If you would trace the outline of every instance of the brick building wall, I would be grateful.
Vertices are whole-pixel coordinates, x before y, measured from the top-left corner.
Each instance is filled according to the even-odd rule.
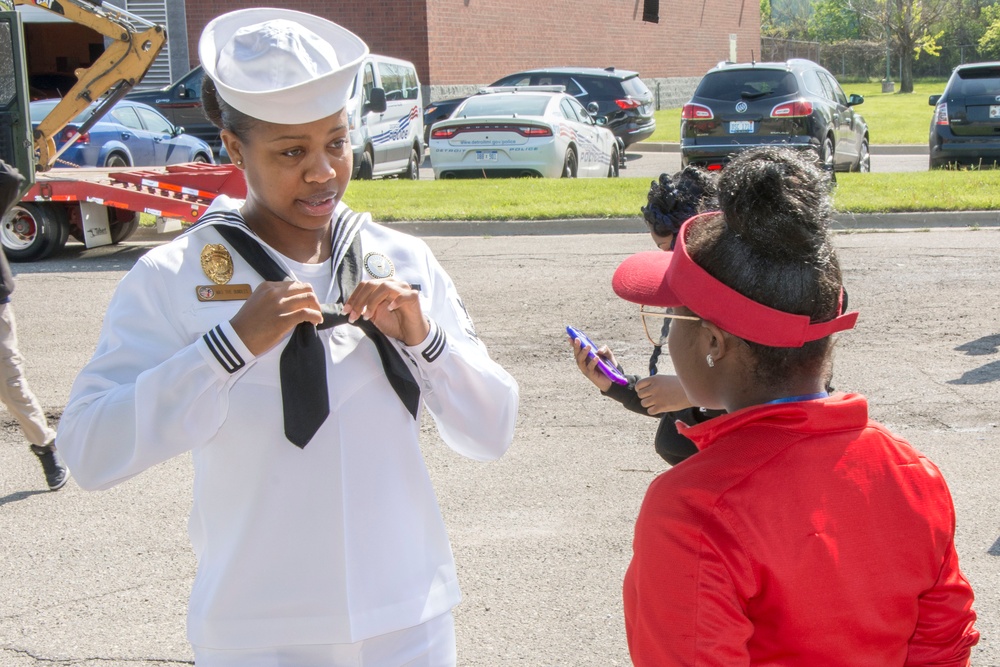
[[[730,55],[730,35],[736,35],[738,60],[743,61],[760,52],[759,2],[752,0],[660,0],[658,24],[642,22],[643,0],[337,0],[283,0],[279,6],[323,16],[361,35],[373,52],[413,61],[424,88],[424,101],[473,92],[478,87],[517,70],[548,66],[613,66],[637,71],[657,96],[658,106],[670,106],[682,102],[705,71]],[[188,38],[192,65],[197,62],[197,42],[202,29],[213,17],[230,10],[267,4],[244,0],[189,0],[186,4]]]
[[[718,62],[729,58],[729,34],[737,35],[738,60],[750,60],[751,53],[760,54],[760,17],[758,0],[660,0],[658,24],[642,22],[642,0],[427,0],[428,11],[429,81],[435,85],[487,83],[503,75],[523,69],[546,66],[613,66],[639,71],[641,78],[699,77]]]
[[[244,0],[188,0],[186,4],[188,36],[192,66],[198,62],[197,45],[201,32],[210,20],[221,14],[238,9],[260,6],[278,6],[282,8],[311,13],[331,20],[354,32],[367,42],[372,52],[409,60],[416,65],[421,80],[425,83],[429,70],[427,30],[427,0],[285,0],[274,2],[251,2]]]

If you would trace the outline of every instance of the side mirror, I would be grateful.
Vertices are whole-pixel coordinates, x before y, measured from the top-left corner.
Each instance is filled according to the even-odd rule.
[[[849,96],[848,102],[848,106],[853,106],[862,104],[864,101],[864,96],[853,94]]]
[[[186,88],[181,88],[178,92],[178,97],[185,99],[192,99],[196,97],[195,92],[193,89],[185,87]]]
[[[175,126],[172,135],[174,137],[176,137],[185,133],[185,128],[182,126]]]
[[[384,113],[387,108],[385,90],[377,87],[372,89],[369,99],[365,106],[365,111],[367,112]]]
[[[930,106],[936,106],[940,100],[942,96],[943,95],[931,95],[928,102]]]
[[[587,111],[593,116],[597,116],[599,109],[599,105],[595,102],[590,102],[587,106]]]
[[[594,119],[595,124],[599,126],[603,126],[607,124],[607,118],[604,116],[599,116]]]

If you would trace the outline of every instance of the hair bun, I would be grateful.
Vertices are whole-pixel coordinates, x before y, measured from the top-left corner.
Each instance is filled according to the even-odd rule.
[[[762,256],[778,259],[791,259],[812,251],[826,242],[826,228],[832,212],[828,190],[829,179],[812,159],[800,152],[785,148],[766,147],[743,152],[735,157],[722,172],[719,185],[719,202],[728,228],[742,238]]]
[[[660,236],[676,235],[683,223],[706,207],[714,207],[716,191],[715,175],[692,166],[689,166],[672,176],[666,173],[660,175],[658,181],[651,182],[647,198],[647,205],[641,208],[645,220],[656,234]]]

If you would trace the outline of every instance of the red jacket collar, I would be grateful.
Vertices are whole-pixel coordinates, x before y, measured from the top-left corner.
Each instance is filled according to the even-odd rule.
[[[758,425],[803,432],[828,432],[863,428],[868,422],[868,407],[866,398],[859,394],[836,393],[827,398],[793,403],[766,404],[747,407],[732,413],[719,416],[690,427],[681,421],[677,422],[679,432],[694,442],[700,450],[740,429]]]

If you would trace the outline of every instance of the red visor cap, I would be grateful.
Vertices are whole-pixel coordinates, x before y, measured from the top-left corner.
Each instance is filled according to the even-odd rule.
[[[811,323],[809,316],[787,313],[756,302],[717,280],[693,261],[687,253],[684,239],[688,226],[703,216],[695,216],[683,225],[678,235],[674,252],[648,251],[629,256],[615,271],[612,282],[614,292],[625,300],[649,306],[674,307],[684,306],[700,317],[741,338],[771,347],[800,347],[807,342],[820,339],[837,332],[853,328],[858,316],[857,312],[847,313],[827,322]]]

